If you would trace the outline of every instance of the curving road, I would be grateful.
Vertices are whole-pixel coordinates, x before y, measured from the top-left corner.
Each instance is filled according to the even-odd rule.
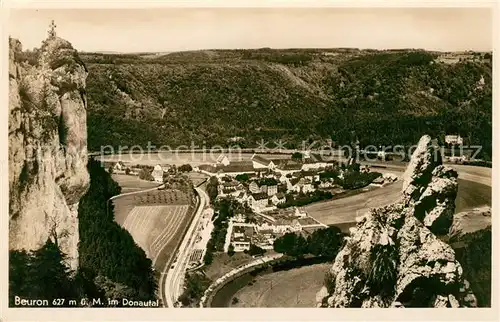
[[[177,300],[183,292],[182,286],[189,261],[189,257],[195,244],[195,232],[206,205],[208,204],[208,195],[201,189],[197,187],[196,190],[200,198],[199,206],[195,215],[177,251],[177,260],[173,267],[174,268],[169,267],[170,263],[168,263],[164,270],[163,274],[166,274],[161,292],[163,293],[162,297],[165,301],[164,306],[171,307],[175,307]]]
[[[360,215],[374,207],[378,207],[395,202],[399,198],[402,187],[402,180],[398,181],[389,185],[366,192],[335,200],[316,203],[305,207],[305,209],[310,216],[327,225],[337,225],[341,228],[347,228],[355,222],[355,217]],[[458,182],[458,192],[456,200],[456,212],[459,212],[483,205],[491,205],[491,168],[487,168],[450,164],[459,173]],[[374,163],[368,163],[372,166],[386,166],[386,168],[377,168],[373,167],[371,171],[390,172],[401,177],[407,165],[398,165]]]

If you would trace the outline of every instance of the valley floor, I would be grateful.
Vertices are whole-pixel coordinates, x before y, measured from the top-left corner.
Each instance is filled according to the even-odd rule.
[[[297,307],[310,308],[316,305],[315,301],[316,293],[320,290],[323,285],[325,274],[331,266],[331,262],[324,264],[317,264],[294,269],[267,274],[255,277],[255,282],[251,285],[242,288],[235,294],[232,301],[236,297],[238,302],[229,306],[234,307]]]

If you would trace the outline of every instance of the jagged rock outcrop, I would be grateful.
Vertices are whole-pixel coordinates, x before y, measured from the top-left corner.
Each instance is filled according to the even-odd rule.
[[[50,238],[54,239],[65,254],[71,267],[75,268],[77,264],[78,225],[77,212],[79,199],[87,190],[89,183],[89,176],[86,168],[87,160],[86,107],[85,89],[87,69],[69,42],[57,37],[49,37],[36,52],[23,53],[20,41],[10,38],[9,74],[9,249],[36,250]]]
[[[456,259],[453,249],[441,239],[441,235],[446,235],[453,221],[454,202],[458,187],[457,182],[457,173],[450,168],[443,166],[440,155],[432,144],[430,136],[423,136],[420,140],[404,175],[403,189],[400,200],[394,204],[374,209],[357,219],[357,225],[351,232],[328,274],[327,283],[317,295],[318,306],[329,307],[476,307],[476,300],[464,279],[462,267]]]

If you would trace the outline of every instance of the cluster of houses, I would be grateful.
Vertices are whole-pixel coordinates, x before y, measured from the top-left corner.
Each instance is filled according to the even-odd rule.
[[[219,182],[218,187],[218,196],[223,197],[232,197],[241,203],[246,203],[255,211],[263,211],[275,209],[278,204],[286,202],[286,193],[296,193],[301,192],[306,193],[311,192],[316,190],[313,183],[316,178],[319,180],[319,176],[315,174],[300,173],[300,177],[290,176],[288,177],[279,173],[271,172],[260,176],[256,175],[251,177],[247,182],[240,182],[234,178],[227,176],[218,178]],[[326,187],[327,183],[322,183],[322,186]]]
[[[227,156],[220,155],[216,164],[197,167],[196,170],[218,178],[218,197],[231,197],[242,203],[247,203],[256,213],[276,209],[279,204],[285,203],[287,194],[309,193],[321,189],[336,193],[341,192],[342,188],[336,185],[333,178],[320,178],[320,173],[324,170],[333,166],[333,162],[300,162],[288,159],[269,160],[261,156],[253,155],[247,168],[236,171],[234,162],[229,162]],[[359,170],[363,172],[369,171],[368,167],[362,166]],[[239,176],[247,176],[246,180],[240,180]],[[223,171],[231,166],[232,172]],[[343,174],[341,170],[338,177],[342,178]]]
[[[237,161],[230,161],[228,156],[222,153],[217,159],[216,164],[205,164],[194,168],[194,170],[205,173],[211,176],[235,176],[243,173],[254,174],[270,171],[275,171],[286,175],[286,174],[304,170],[304,171],[325,168],[332,165],[340,156],[332,157],[326,161],[322,156],[310,153],[303,152],[303,160],[294,160],[289,158],[275,159],[268,159],[260,155],[254,154],[249,160]]]
[[[144,171],[145,167],[140,165],[130,166],[126,165],[123,161],[118,161],[112,165],[106,166],[106,170],[111,168],[113,173],[132,175],[136,176],[140,175],[141,171]],[[145,170],[150,172],[152,181],[159,183],[163,183],[164,174],[170,172],[173,168],[169,165],[163,165],[157,164],[150,170]]]
[[[269,212],[257,223],[245,223],[245,219],[243,215],[236,216],[231,219],[228,228],[224,247],[224,251],[228,251],[230,244],[234,247],[234,252],[242,252],[250,249],[251,244],[267,250],[273,248],[273,244],[276,239],[288,232],[302,233],[306,237],[317,229],[328,227],[310,217],[303,211],[298,208],[292,209],[282,209]]]

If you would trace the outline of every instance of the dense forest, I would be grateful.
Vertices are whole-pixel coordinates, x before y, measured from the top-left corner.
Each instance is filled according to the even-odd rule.
[[[55,307],[67,307],[71,306],[69,300],[76,300],[79,307],[81,298],[85,297],[85,293],[82,287],[82,276],[74,274],[65,263],[65,257],[55,242],[50,239],[38,250],[31,252],[12,250],[9,255],[9,307],[17,307],[15,297],[19,297],[27,300],[47,300],[48,306]],[[34,304],[29,306],[37,307],[38,305]]]
[[[299,234],[293,233],[287,233],[278,238],[274,241],[273,248],[276,252],[295,257],[302,257],[309,254],[315,256],[323,258],[327,260],[333,260],[339,251],[344,239],[344,235],[338,227],[331,226],[326,228],[316,230],[306,238]]]
[[[351,143],[354,131],[362,147],[371,144],[379,145],[414,144],[425,133],[443,138],[445,134],[457,133],[469,139],[470,143],[483,145],[486,159],[491,155],[492,127],[492,71],[491,54],[475,53],[454,63],[444,63],[439,58],[440,53],[420,51],[317,50],[222,50],[176,53],[160,56],[82,54],[90,73],[87,81],[89,149],[98,151],[101,145],[123,145],[146,144],[150,141],[157,146],[185,144],[226,144],[231,137],[243,137],[239,145],[251,147],[260,139],[271,140],[283,139],[291,149],[304,140],[332,139],[341,145]]]

